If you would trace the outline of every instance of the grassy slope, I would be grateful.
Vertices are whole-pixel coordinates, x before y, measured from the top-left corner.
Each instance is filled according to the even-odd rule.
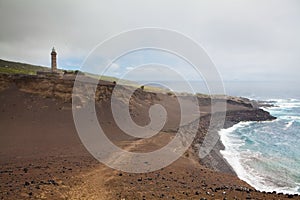
[[[49,71],[50,69],[51,68],[40,66],[34,65],[22,63],[10,61],[1,60],[0,58],[0,73],[11,74],[24,74],[35,75],[37,71]]]
[[[0,73],[11,74],[21,74],[36,75],[38,70],[39,71],[50,71],[49,67],[33,65],[24,63],[9,61],[4,60],[0,59]],[[162,88],[151,86],[145,86],[144,89],[146,91],[156,92],[160,92],[165,93],[171,91]],[[128,80],[121,80],[122,84],[125,85],[135,87],[139,87],[139,84],[136,82]],[[115,77],[105,76],[101,76],[101,80],[112,82],[114,81],[118,82],[119,79]],[[99,79],[99,75],[91,74],[92,73],[83,72],[86,73],[84,74],[93,78]]]

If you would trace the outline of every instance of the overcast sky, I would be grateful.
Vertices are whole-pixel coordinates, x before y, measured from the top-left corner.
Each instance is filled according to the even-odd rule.
[[[1,25],[0,38],[0,58],[17,61],[50,66],[50,50],[54,45],[58,53],[58,62],[59,68],[73,69],[79,67],[92,49],[100,42],[120,32],[136,28],[147,27],[160,27],[178,31],[196,40],[205,50],[216,66],[224,80],[276,80],[287,81],[299,79],[300,65],[300,1],[296,0],[253,0],[249,1],[241,0],[228,0],[224,1],[202,0],[123,0],[71,1],[13,0],[0,0],[0,21]],[[123,68],[122,64],[119,63],[116,68]]]

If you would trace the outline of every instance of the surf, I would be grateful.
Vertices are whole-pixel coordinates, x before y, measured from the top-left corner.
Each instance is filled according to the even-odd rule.
[[[263,108],[278,118],[270,122],[241,122],[227,129],[223,129],[219,131],[220,138],[226,149],[220,152],[235,171],[239,178],[245,181],[258,190],[263,191],[270,192],[274,191],[289,194],[300,194],[300,152],[297,141],[300,141],[300,101],[295,99],[272,99],[274,106],[269,108]]]

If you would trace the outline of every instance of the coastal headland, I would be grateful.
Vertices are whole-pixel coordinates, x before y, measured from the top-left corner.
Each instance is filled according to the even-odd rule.
[[[179,159],[170,165],[154,172],[138,174],[132,173],[126,173],[109,168],[98,161],[86,150],[79,138],[74,124],[72,112],[72,94],[74,78],[51,76],[41,77],[34,75],[16,75],[0,74],[0,178],[0,199],[7,199],[167,199],[282,199],[299,198],[298,196],[263,192],[258,191],[237,177],[231,167],[222,157],[219,152],[224,147],[219,140],[208,156],[201,160],[198,155],[198,146],[202,143],[208,129],[211,115],[215,115],[219,113],[211,113],[212,100],[206,95],[197,95],[201,113],[197,133],[192,145]],[[130,101],[130,114],[134,122],[142,126],[149,123],[148,109],[152,104],[160,104],[166,109],[168,116],[166,124],[158,134],[148,139],[136,139],[124,133],[115,122],[111,110],[111,95],[116,83],[105,81],[99,81],[95,95],[95,106],[98,119],[108,138],[116,145],[128,151],[137,152],[148,152],[162,147],[170,141],[176,133],[180,119],[180,110],[176,96],[170,92],[157,92],[149,91],[138,88],[134,93]],[[226,128],[242,121],[262,121],[276,119],[267,112],[259,108],[256,103],[245,98],[220,96],[215,98],[226,102],[227,108],[225,126],[219,128]],[[182,94],[188,100],[188,94]],[[122,97],[118,101],[122,106]],[[124,86],[124,93],[128,88]]]

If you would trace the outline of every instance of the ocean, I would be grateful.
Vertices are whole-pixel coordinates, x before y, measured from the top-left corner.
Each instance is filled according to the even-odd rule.
[[[284,81],[232,81],[228,82],[224,81],[225,95],[244,97],[255,100],[269,101],[273,103],[275,107],[266,108],[262,108],[278,118],[276,120],[263,122],[241,122],[227,129],[222,129],[219,133],[225,148],[221,153],[234,170],[240,179],[245,181],[258,190],[263,191],[271,192],[275,191],[290,194],[300,194],[300,86],[300,82]],[[208,94],[209,92],[204,81],[192,81],[190,83],[195,93],[201,93]],[[185,92],[183,85],[178,82],[165,81],[160,83],[178,92]]]
[[[295,85],[290,85],[290,87],[286,87],[282,85],[278,86],[270,84],[255,83],[251,85],[247,84],[234,84],[226,90],[231,92],[230,95],[247,97],[253,99],[264,100],[268,100],[274,104],[274,107],[266,108],[262,108],[278,119],[264,122],[241,122],[227,129],[222,129],[219,133],[225,148],[221,153],[237,174],[239,178],[245,181],[258,190],[262,191],[273,192],[273,191],[291,194],[300,194],[300,105],[299,88]]]

